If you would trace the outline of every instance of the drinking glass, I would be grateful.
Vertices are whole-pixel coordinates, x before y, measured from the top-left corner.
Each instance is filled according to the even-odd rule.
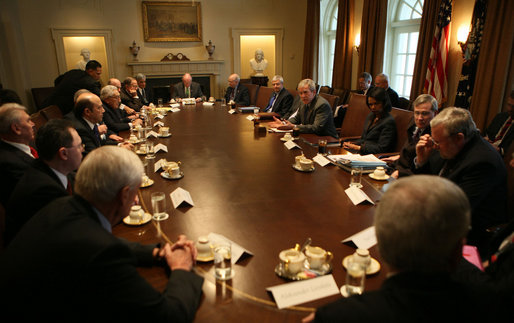
[[[221,105],[222,107],[226,106],[226,100],[227,99],[223,98],[221,100]]]
[[[254,114],[258,114],[260,109],[257,107],[253,109],[255,110],[254,111],[253,110]]]
[[[231,244],[228,242],[222,242],[224,243],[219,243],[214,246],[214,255],[215,275],[216,279],[223,280],[227,280],[231,279],[233,274],[232,270],[231,257]]]
[[[318,153],[324,155],[326,155],[327,151],[327,140],[320,139],[318,142]]]
[[[153,213],[153,219],[157,221],[159,221],[166,220],[169,216],[166,212],[166,196],[164,192],[155,192],[151,194],[151,201]]]
[[[150,141],[147,141],[146,146],[146,158],[149,159],[153,159],[155,158],[155,154],[154,143]]]
[[[361,180],[362,176],[363,168],[354,166],[351,171],[351,179],[350,186],[352,186],[358,188],[362,188]]]
[[[359,262],[354,261],[353,257],[349,257],[346,270],[347,270],[345,285],[341,288],[341,292],[344,297],[347,297],[358,294],[360,295],[364,291],[366,271],[365,273],[365,267]]]
[[[298,139],[300,134],[300,130],[298,126],[295,125],[292,132],[292,136],[296,139]]]
[[[163,107],[163,99],[162,98],[158,98],[157,103],[158,103],[158,107],[161,108]]]

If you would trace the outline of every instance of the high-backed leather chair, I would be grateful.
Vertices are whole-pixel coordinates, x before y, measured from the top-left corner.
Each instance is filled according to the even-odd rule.
[[[397,142],[395,148],[395,152],[400,152],[407,139],[407,130],[409,126],[413,119],[413,112],[393,107],[390,113],[394,118],[396,123],[397,135]]]
[[[56,105],[52,105],[45,108],[40,111],[42,115],[47,119],[45,120],[58,119],[62,119],[63,117],[62,113],[58,106]]]
[[[339,97],[339,101],[338,105],[342,105],[347,104],[350,96],[350,90],[346,89],[333,88],[332,95],[335,95]]]
[[[323,93],[328,94],[332,94],[332,88],[328,86],[321,86],[319,89],[319,94]]]
[[[340,138],[349,137],[359,137],[361,136],[365,120],[370,111],[366,104],[366,96],[358,94],[352,93],[348,105],[346,113],[341,127]]]
[[[49,120],[42,114],[41,115],[41,110],[30,115],[30,120],[35,124],[34,129],[35,132]]]
[[[331,107],[333,112],[335,111],[336,106],[337,106],[339,101],[339,97],[334,95],[323,93],[319,93],[319,95],[327,100]]]
[[[44,87],[40,88],[32,88],[31,90],[35,105],[38,111],[44,108],[43,103],[53,92],[55,88],[53,87]]]
[[[257,97],[259,90],[260,86],[256,84],[252,84],[251,83],[247,84],[243,84],[248,88],[250,100],[250,106],[255,105],[256,103]]]
[[[267,87],[262,87],[262,85],[259,89],[255,105],[256,106],[262,109],[265,109],[268,104],[271,95],[273,91],[273,88]]]

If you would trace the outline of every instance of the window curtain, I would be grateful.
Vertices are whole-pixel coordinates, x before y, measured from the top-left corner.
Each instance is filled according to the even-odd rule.
[[[310,78],[317,82],[318,74],[317,69],[318,63],[319,41],[320,17],[320,0],[307,0],[307,8],[305,32],[303,62],[302,75],[302,79]]]
[[[477,67],[477,72],[470,110],[474,120],[478,128],[483,129],[490,123],[496,114],[502,110],[504,99],[512,87],[512,81],[513,75],[508,72],[512,70],[513,58],[514,28],[514,19],[512,19],[512,12],[514,12],[514,1],[490,0],[488,4],[481,48],[483,49],[480,54]]]
[[[359,63],[358,68],[359,74],[363,72],[369,72],[373,77],[378,74],[383,72],[383,65],[385,44],[385,40],[387,16],[387,0],[364,0],[361,33],[361,42],[359,52]]]
[[[435,27],[437,23],[439,10],[442,0],[437,0],[431,1],[425,0],[424,2],[422,18],[421,20],[417,47],[415,64],[414,67],[412,83],[410,95],[410,99],[413,100],[418,96],[423,93],[423,91],[431,49]]]
[[[354,12],[354,0],[339,0],[338,5],[337,27],[333,69],[332,88],[351,89],[351,84],[353,44],[353,40],[354,34],[353,30]]]

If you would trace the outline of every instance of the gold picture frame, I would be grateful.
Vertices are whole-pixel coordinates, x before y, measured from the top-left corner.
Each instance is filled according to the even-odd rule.
[[[201,6],[200,2],[158,2],[142,1],[143,15],[144,40],[148,42],[189,41],[202,41]]]

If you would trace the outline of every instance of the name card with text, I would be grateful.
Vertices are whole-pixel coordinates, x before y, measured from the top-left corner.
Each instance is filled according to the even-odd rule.
[[[292,140],[290,140],[286,142],[285,141],[284,145],[286,148],[290,150],[294,148],[300,148],[301,150],[301,147]]]
[[[238,112],[234,109],[230,109],[228,112],[229,114],[233,114]]]
[[[174,113],[177,112],[181,111],[180,110],[178,107],[179,106],[181,105],[177,104],[177,107],[175,107],[171,108],[170,111]]]
[[[158,114],[153,118],[156,119],[163,119],[164,117],[164,115]]]
[[[158,137],[158,133],[156,133],[156,132],[152,130],[153,131],[151,131],[146,134],[146,138],[150,138],[148,137],[152,136],[156,138]]]
[[[184,203],[186,203],[190,205],[190,206],[194,206],[194,205],[193,201],[189,192],[179,187],[179,188],[175,189],[171,194],[170,192],[170,197],[172,201],[174,208],[177,208]]]
[[[324,275],[316,278],[269,287],[266,289],[272,293],[279,309],[288,307],[319,299],[333,295],[338,294],[339,290],[333,276],[331,275]]]
[[[250,115],[245,118],[249,120],[249,121],[253,121],[255,118],[255,116],[254,115]]]
[[[355,205],[357,205],[361,203],[366,201],[374,205],[375,204],[371,199],[366,193],[360,189],[353,186],[351,186],[344,191],[353,203]]]
[[[312,159],[321,166],[323,167],[330,163],[330,161],[326,158],[323,156],[319,154],[318,154]]]
[[[154,123],[154,127],[158,126],[161,127],[165,125],[162,121],[158,121]]]
[[[372,226],[351,236],[345,239],[341,242],[350,246],[362,249],[368,249],[374,246],[377,242],[375,230],[375,226]]]
[[[168,149],[166,145],[160,143],[154,146],[154,148],[155,152],[161,151],[161,150],[165,152],[168,152]]]
[[[163,166],[166,161],[165,159],[160,159],[160,160],[154,163],[154,172],[158,172]]]

